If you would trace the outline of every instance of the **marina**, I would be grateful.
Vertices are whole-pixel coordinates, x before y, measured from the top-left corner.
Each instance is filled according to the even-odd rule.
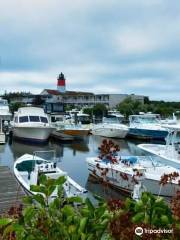
[[[89,173],[86,162],[86,158],[91,158],[98,155],[98,148],[102,142],[106,138],[99,136],[89,135],[82,139],[75,139],[72,141],[64,141],[56,139],[56,141],[52,138],[46,143],[42,145],[32,144],[26,143],[9,138],[5,145],[0,145],[0,163],[1,169],[3,168],[9,171],[8,175],[13,175],[13,170],[14,162],[24,154],[32,154],[36,151],[56,151],[56,156],[57,166],[64,171],[68,173],[68,175],[82,187],[88,190],[88,196],[92,199],[93,194],[97,194],[105,199],[115,196],[119,198],[124,198],[126,195],[125,191],[118,190],[110,187],[107,193],[105,194],[104,188],[99,181],[95,180]],[[121,156],[145,156],[150,154],[148,154],[137,146],[142,141],[123,139],[113,139],[113,142],[119,146]],[[12,178],[11,181],[13,183],[12,187],[17,185],[15,178]],[[0,195],[0,201],[1,203],[1,198],[5,195]],[[161,143],[164,144],[164,142]],[[4,174],[5,177],[5,171]]]
[[[40,1],[0,1],[1,16],[0,75],[0,240],[155,240],[180,240],[180,69],[179,49],[180,1],[165,1],[161,0],[147,1],[89,1],[55,1],[50,0]]]

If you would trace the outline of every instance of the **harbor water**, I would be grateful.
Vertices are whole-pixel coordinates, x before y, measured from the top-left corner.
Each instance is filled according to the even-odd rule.
[[[19,157],[26,153],[31,154],[36,151],[44,151],[55,150],[57,159],[57,163],[60,168],[68,173],[69,176],[82,186],[88,190],[90,195],[95,194],[99,195],[104,198],[113,197],[124,197],[123,193],[114,189],[109,189],[110,192],[106,193],[102,185],[97,181],[91,177],[89,177],[88,169],[86,163],[86,157],[92,157],[98,155],[98,148],[102,142],[104,138],[99,136],[90,135],[85,138],[81,140],[76,140],[70,143],[66,143],[58,141],[50,140],[47,144],[41,145],[34,145],[8,139],[5,145],[0,145],[0,166],[8,166],[13,173],[13,165],[15,160]],[[140,149],[136,145],[142,142],[139,142],[130,140],[112,139],[115,143],[119,145],[120,149],[120,154],[125,156],[129,155],[133,155],[140,156],[146,154]]]

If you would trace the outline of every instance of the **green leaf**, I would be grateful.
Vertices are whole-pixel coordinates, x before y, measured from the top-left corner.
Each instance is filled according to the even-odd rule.
[[[48,197],[52,195],[52,194],[55,190],[56,189],[56,185],[51,185],[48,187],[47,194]]]
[[[86,208],[82,208],[81,211],[82,216],[86,217],[85,216],[87,217],[88,216],[90,215],[90,210],[89,209],[85,207]]]
[[[140,200],[136,202],[135,207],[135,211],[137,212],[143,209],[144,207],[144,202],[143,204],[142,200]]]
[[[74,215],[75,211],[74,213],[74,208],[73,207],[69,205],[65,205],[62,210],[65,215],[68,216]]]
[[[35,194],[33,197],[35,201],[37,201],[40,205],[45,206],[46,204],[45,205],[45,200],[42,194]]]
[[[136,223],[143,222],[144,218],[144,212],[142,212],[135,214],[135,215],[132,219],[133,222]]]
[[[84,232],[88,219],[87,217],[83,217],[80,221],[80,225],[79,228],[80,232]]]
[[[47,197],[47,187],[46,187],[42,185],[31,185],[30,188],[31,191],[45,194]]]
[[[90,198],[86,198],[85,202],[91,213],[94,213],[95,208],[89,199]]]
[[[161,218],[162,225],[163,224],[165,224],[166,225],[170,223],[169,219],[166,215],[162,215]]]
[[[13,220],[9,218],[0,218],[0,227],[3,227],[11,223],[12,223]]]
[[[29,196],[25,196],[24,198],[23,196],[23,203],[28,204],[32,204],[33,202],[33,197]]]
[[[62,176],[57,179],[56,180],[56,185],[61,185],[65,183],[66,181],[66,177],[64,176]]]
[[[68,228],[68,232],[71,234],[75,232],[76,230],[76,226],[74,225],[70,225]]]
[[[41,192],[40,187],[41,186],[35,185],[31,185],[30,188],[31,191],[36,192]]]
[[[33,207],[28,207],[23,210],[23,214],[25,221],[31,221],[35,215],[36,211]]]
[[[78,203],[82,203],[83,201],[81,197],[77,196],[75,197],[71,197],[67,198],[67,201],[70,203],[75,203],[73,202]]]
[[[45,174],[41,174],[43,175],[40,175],[39,179],[39,183],[45,185],[47,181],[47,176]]]

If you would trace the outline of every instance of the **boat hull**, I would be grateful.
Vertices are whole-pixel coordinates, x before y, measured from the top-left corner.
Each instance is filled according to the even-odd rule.
[[[78,137],[79,136],[80,137],[87,136],[89,134],[89,130],[81,129],[83,130],[77,129],[63,129],[65,130],[61,131],[62,132],[65,134]]]
[[[91,163],[93,162],[88,162],[88,169],[91,175],[104,181],[116,188],[125,192],[129,193],[129,194],[133,192],[134,187],[135,183],[133,179],[131,174],[126,173],[125,175],[124,172],[115,170],[111,168],[112,169],[109,169],[105,176],[102,179],[102,171],[107,167],[100,166],[101,169],[97,168],[96,164]],[[170,197],[174,196],[177,190],[179,190],[179,186],[177,184],[169,183],[161,187],[159,183],[159,181],[151,179],[145,178],[143,181],[143,187],[144,185],[146,191],[150,192],[155,195],[159,195],[163,196]]]
[[[2,132],[0,132],[0,144],[5,144],[5,140],[7,140],[5,138],[5,134]]]
[[[48,127],[13,127],[13,137],[22,140],[30,142],[38,142],[36,143],[46,142],[48,139],[50,135],[54,128]]]
[[[130,126],[128,136],[129,137],[143,139],[148,139],[163,140],[167,137],[168,133],[168,131],[162,130],[156,130],[148,129],[132,128]]]
[[[106,128],[100,127],[98,128],[92,129],[92,131],[91,131],[93,135],[101,136],[103,137],[118,138],[125,138],[128,132],[128,130],[120,129]]]

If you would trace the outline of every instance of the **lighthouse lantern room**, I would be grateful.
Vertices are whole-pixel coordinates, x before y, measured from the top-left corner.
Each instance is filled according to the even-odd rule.
[[[64,74],[61,72],[58,77],[57,82],[57,90],[62,93],[66,92],[65,79]]]

